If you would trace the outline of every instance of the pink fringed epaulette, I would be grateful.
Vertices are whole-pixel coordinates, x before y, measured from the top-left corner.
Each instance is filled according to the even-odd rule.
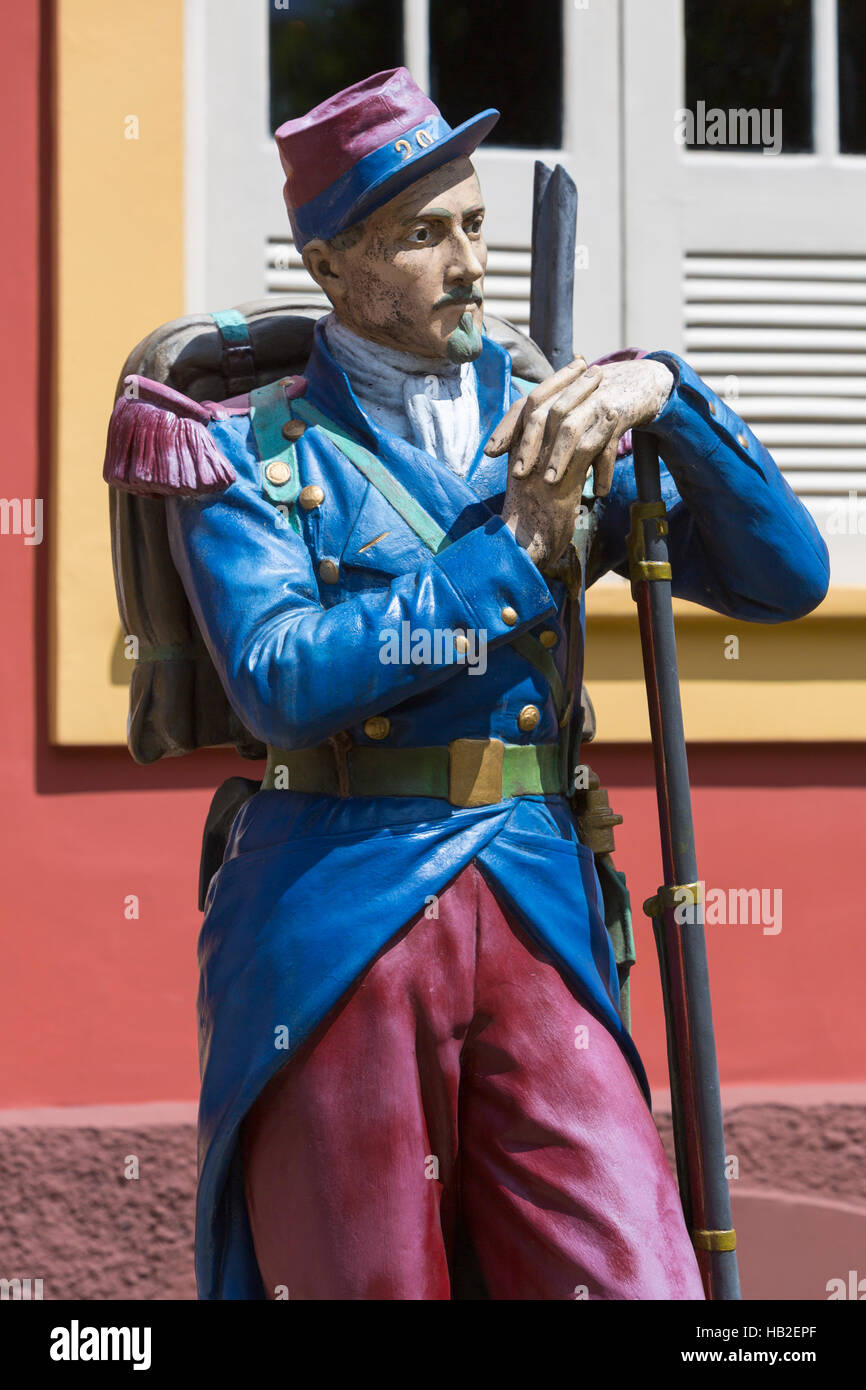
[[[112,486],[143,496],[190,496],[221,492],[233,484],[237,475],[209,434],[207,427],[211,420],[235,412],[225,411],[212,403],[200,404],[167,386],[137,375],[130,375],[124,379],[124,394],[117,400],[109,425],[103,473],[104,479]]]

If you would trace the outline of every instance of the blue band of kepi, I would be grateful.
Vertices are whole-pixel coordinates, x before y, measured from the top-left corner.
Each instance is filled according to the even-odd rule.
[[[329,239],[371,210],[364,200],[402,168],[412,165],[424,157],[428,150],[453,134],[452,127],[440,117],[431,115],[396,139],[367,154],[319,195],[291,212],[296,244],[301,247],[314,237]]]

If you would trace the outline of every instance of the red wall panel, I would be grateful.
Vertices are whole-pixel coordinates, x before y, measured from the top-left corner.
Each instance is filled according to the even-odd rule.
[[[26,547],[19,536],[0,536],[3,639],[0,643],[0,840],[2,844],[0,1012],[6,1045],[0,1052],[0,1107],[189,1099],[197,1090],[194,1020],[197,859],[209,792],[224,776],[249,769],[228,755],[211,754],[141,770],[120,750],[56,750],[45,741],[45,675],[48,641],[47,533],[42,547]],[[722,1074],[728,1084],[864,1079],[861,874],[866,799],[863,749],[803,747],[703,748],[692,753],[699,862],[708,886],[783,889],[783,927],[777,935],[765,935],[759,924],[712,928],[709,936]],[[4,325],[0,338],[0,372],[5,398],[4,447],[0,455],[0,496],[49,497],[51,432],[63,429],[50,408],[51,219],[39,219],[50,198],[51,167],[39,154],[50,151],[50,55],[40,48],[38,7],[2,0],[0,11],[8,51],[15,55],[0,86],[0,127],[4,132],[5,195],[0,247]],[[599,747],[589,757],[610,787],[615,808],[625,815],[617,859],[628,874],[638,921],[639,961],[633,984],[634,1031],[655,1086],[665,1084],[664,1039],[652,937],[638,906],[657,887],[659,854],[649,750]],[[130,893],[140,898],[139,920],[126,920],[123,903]]]

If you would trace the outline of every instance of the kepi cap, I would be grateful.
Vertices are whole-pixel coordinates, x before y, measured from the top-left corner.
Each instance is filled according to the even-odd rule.
[[[458,157],[470,155],[495,125],[500,113],[490,107],[453,129],[404,67],[378,73],[334,95],[304,115],[283,124],[274,134],[285,176],[284,198],[298,249],[315,237],[329,239],[357,222],[430,171]]]

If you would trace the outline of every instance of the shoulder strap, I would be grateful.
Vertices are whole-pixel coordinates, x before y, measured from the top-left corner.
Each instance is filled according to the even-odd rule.
[[[388,470],[383,463],[345,432],[340,425],[330,420],[311,403],[305,400],[295,400],[292,404],[296,414],[309,424],[319,428],[385,498],[413,531],[434,554],[439,554],[452,543],[445,532],[421,505]]]
[[[222,339],[222,371],[227,383],[229,398],[255,388],[256,376],[256,366],[251,337],[245,316],[236,309],[213,312],[211,316]]]

